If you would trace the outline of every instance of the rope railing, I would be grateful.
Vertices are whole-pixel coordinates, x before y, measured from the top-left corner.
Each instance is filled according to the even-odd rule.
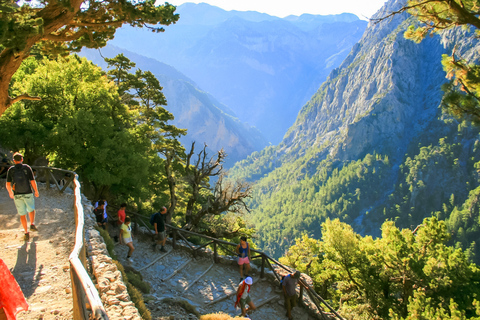
[[[186,243],[195,258],[200,249],[209,246],[213,247],[214,263],[219,263],[218,254],[219,247],[229,252],[234,253],[234,251],[223,248],[223,246],[236,248],[238,244],[215,238],[190,231],[167,224],[165,225],[172,231],[172,246],[175,250],[177,243],[178,237]],[[278,261],[261,251],[251,248],[252,255],[251,259],[261,259],[260,279],[265,277],[265,268],[269,267],[278,281],[281,282],[281,277],[273,266],[272,263],[276,265],[287,272],[292,273],[292,270]],[[320,305],[324,305],[337,319],[342,320],[344,319],[317,293],[304,281],[301,279],[300,296],[302,298],[304,293],[303,286],[306,290],[306,293],[317,309],[324,320],[325,318],[324,312]],[[149,218],[135,212],[130,211],[127,213],[135,217],[131,220],[135,223],[144,225],[147,229],[152,230],[144,221]],[[188,235],[205,239],[207,243],[193,247],[187,239]]]
[[[87,263],[86,255],[84,219],[84,213],[81,201],[81,187],[76,173],[72,171],[50,167],[40,166],[31,166],[37,177],[39,176],[46,184],[46,188],[50,189],[50,184],[54,184],[60,192],[64,192],[67,187],[71,185],[74,192],[74,212],[76,229],[75,230],[75,245],[69,257],[70,267],[70,275],[72,287],[73,305],[73,318],[76,320],[85,320],[90,319],[103,320],[107,320],[108,317],[98,293],[86,269]],[[10,165],[2,165],[0,167],[10,167]]]

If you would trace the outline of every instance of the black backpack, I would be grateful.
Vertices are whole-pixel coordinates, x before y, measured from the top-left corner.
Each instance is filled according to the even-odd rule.
[[[13,167],[14,171],[13,179],[14,185],[14,190],[16,194],[24,194],[31,193],[32,191],[28,177],[27,168],[26,168],[22,165],[20,168],[16,167],[17,166]]]
[[[161,214],[159,212],[155,212],[157,213],[152,214],[150,218],[150,223],[153,227],[155,222],[156,221],[156,217]]]

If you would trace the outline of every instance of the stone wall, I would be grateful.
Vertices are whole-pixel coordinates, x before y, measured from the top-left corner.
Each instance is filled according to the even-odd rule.
[[[126,285],[123,280],[121,273],[109,255],[103,238],[95,228],[96,224],[95,219],[92,212],[93,208],[88,200],[84,199],[83,203],[83,207],[85,215],[85,237],[87,248],[87,257],[90,263],[92,272],[95,277],[94,282],[101,298],[108,316],[110,320],[118,319],[127,320],[140,320],[142,319],[137,309],[128,294]]]

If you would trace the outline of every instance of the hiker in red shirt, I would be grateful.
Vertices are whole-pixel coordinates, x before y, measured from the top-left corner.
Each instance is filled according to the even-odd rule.
[[[237,298],[235,304],[235,309],[239,303],[242,311],[242,316],[246,316],[247,312],[251,313],[252,310],[253,312],[256,308],[249,295],[250,290],[253,283],[253,281],[251,277],[247,277],[245,280],[241,281],[237,290],[237,294],[236,296]],[[247,303],[249,306],[248,311],[246,308]]]

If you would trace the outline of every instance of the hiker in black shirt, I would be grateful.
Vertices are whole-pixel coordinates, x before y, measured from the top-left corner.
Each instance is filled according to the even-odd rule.
[[[153,250],[156,251],[157,245],[158,244],[161,246],[160,251],[162,252],[166,252],[166,249],[164,248],[166,241],[165,223],[167,211],[166,207],[162,207],[160,214],[155,214],[154,219],[155,238],[156,242],[153,246]]]
[[[13,157],[15,165],[8,169],[7,176],[6,188],[9,194],[10,198],[14,200],[17,211],[20,216],[20,220],[25,232],[25,240],[29,241],[29,233],[27,227],[27,212],[30,219],[30,231],[37,231],[35,224],[35,205],[34,196],[39,197],[37,185],[31,167],[23,163],[23,155],[17,152]]]

